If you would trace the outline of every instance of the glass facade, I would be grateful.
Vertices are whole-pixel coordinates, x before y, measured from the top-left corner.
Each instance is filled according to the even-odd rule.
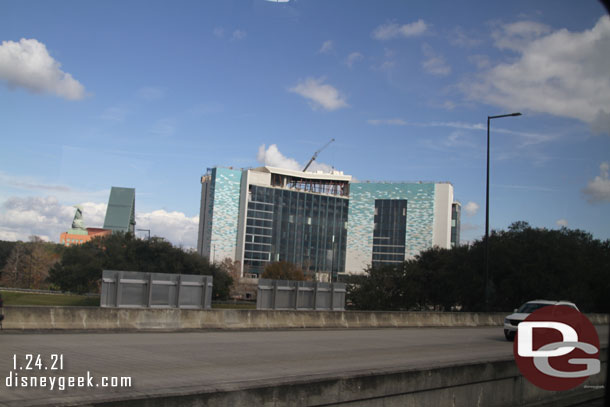
[[[404,262],[405,258],[406,225],[407,213],[407,199],[375,199],[375,206],[373,242],[372,267],[378,267],[389,264],[395,264]]]
[[[331,196],[284,189],[250,185],[248,195],[245,242],[244,247],[244,272],[260,274],[268,262],[285,261],[298,265],[306,273],[330,273],[335,280],[337,273],[344,272],[345,266],[348,207],[349,200],[345,197]]]
[[[451,246],[456,247],[460,245],[460,227],[461,209],[461,205],[458,203],[452,203],[451,230]]]

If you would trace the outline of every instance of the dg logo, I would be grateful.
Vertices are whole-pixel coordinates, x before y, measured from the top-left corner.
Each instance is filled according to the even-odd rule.
[[[587,378],[600,372],[599,349],[599,338],[595,328],[585,315],[570,307],[561,306],[546,306],[534,312],[518,325],[517,334],[514,343],[514,353],[517,365],[522,374],[533,384],[543,389],[551,391],[559,391],[571,389],[583,383]]]

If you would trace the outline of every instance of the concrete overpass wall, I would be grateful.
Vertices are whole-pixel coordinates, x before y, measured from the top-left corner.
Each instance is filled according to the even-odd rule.
[[[347,311],[280,311],[219,309],[213,310],[159,309],[137,309],[85,307],[5,306],[4,310],[5,318],[3,325],[5,329],[32,330],[154,330],[164,331],[208,329],[278,329],[301,328],[376,328],[399,327],[456,327],[501,326],[505,317],[510,312],[498,313],[439,312],[381,312]],[[595,324],[607,324],[609,320],[607,314],[588,314],[589,319]]]
[[[506,407],[511,406],[544,407],[569,406],[603,398],[608,349],[601,351],[602,373],[589,378],[584,386],[562,392],[550,392],[537,388],[522,377],[513,359],[441,366],[425,369],[365,372],[345,375],[341,377],[327,378],[305,377],[297,380],[290,378],[270,383],[255,382],[244,386],[220,385],[214,391],[179,393],[153,398],[142,396],[120,401],[121,405],[138,406],[186,407],[207,405],[214,406],[251,406],[266,405],[281,406],[285,405],[300,406],[322,405],[329,406],[372,407],[435,406],[471,406]],[[96,406],[117,405],[117,400],[109,403],[90,403]]]

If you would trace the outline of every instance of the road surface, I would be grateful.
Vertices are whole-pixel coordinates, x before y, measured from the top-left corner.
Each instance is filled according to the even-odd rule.
[[[501,326],[478,328],[420,328],[351,330],[217,331],[166,333],[49,333],[39,334],[0,332],[0,406],[46,405],[56,403],[116,399],[140,394],[165,395],[213,389],[233,389],[248,383],[276,383],[305,378],[321,378],[343,375],[347,373],[385,371],[450,365],[457,362],[496,360],[512,358],[512,344],[504,339]],[[45,389],[36,388],[6,387],[6,379],[11,373],[15,383],[17,377],[44,376],[56,377],[55,389],[51,391],[49,378]],[[62,391],[58,390],[59,377],[80,376],[87,377],[87,371],[92,378],[93,388],[74,388]],[[131,377],[131,388],[101,388],[101,377]],[[608,327],[598,327],[601,343],[607,345]],[[59,358],[51,355],[63,355],[63,369],[51,370],[53,358],[58,359],[55,368],[60,367]],[[26,354],[34,355],[31,366],[34,370],[27,370]],[[41,355],[41,364],[35,365],[37,355]],[[15,354],[18,369],[13,368]]]

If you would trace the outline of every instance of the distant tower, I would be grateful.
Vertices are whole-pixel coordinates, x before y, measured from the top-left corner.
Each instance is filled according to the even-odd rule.
[[[112,187],[108,203],[103,229],[108,229],[114,232],[135,233],[135,188]]]
[[[73,232],[73,234],[75,230],[79,230],[84,231],[83,235],[84,234],[86,233],[86,229],[84,225],[83,216],[83,210],[82,206],[78,205],[75,205],[76,210],[72,224],[72,228]]]

